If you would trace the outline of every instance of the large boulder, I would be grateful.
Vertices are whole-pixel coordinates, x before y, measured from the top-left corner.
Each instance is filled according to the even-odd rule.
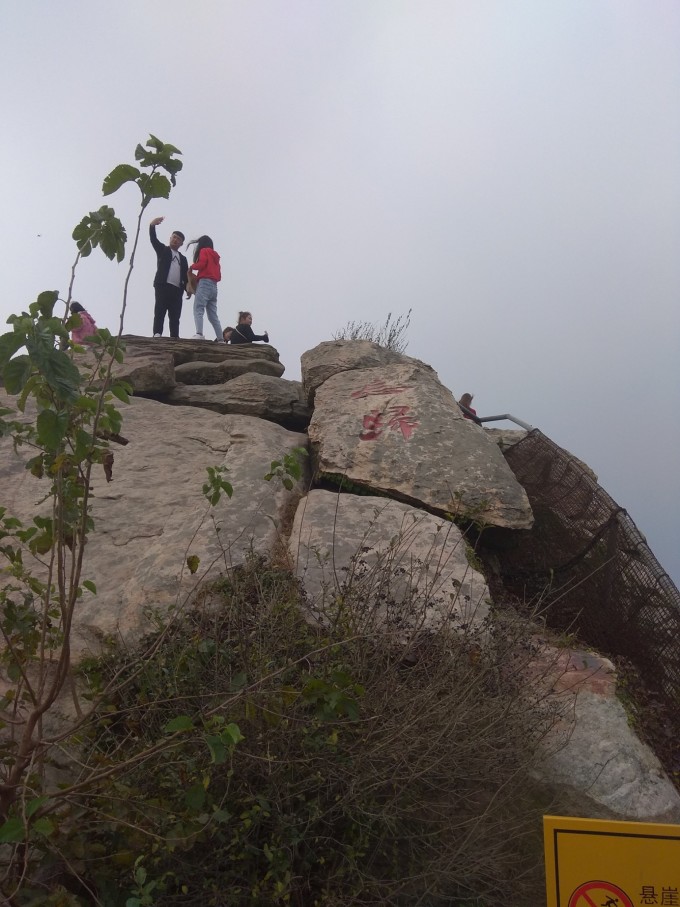
[[[301,370],[303,390],[309,404],[313,405],[316,389],[333,375],[349,370],[376,368],[395,363],[418,363],[422,369],[434,374],[434,370],[424,363],[366,340],[347,341],[343,340],[321,342],[314,348],[304,353],[301,358]]]
[[[311,412],[303,400],[300,382],[254,373],[248,373],[232,379],[225,384],[215,385],[178,385],[164,398],[164,402],[174,405],[187,405],[200,407],[224,414],[239,414],[255,416],[276,422],[291,430],[304,431],[309,423]]]
[[[125,446],[114,446],[113,480],[108,484],[99,468],[93,471],[92,515],[96,526],[87,544],[83,577],[96,583],[97,596],[86,593],[76,613],[73,647],[77,653],[92,648],[101,634],[121,634],[124,639],[135,639],[145,625],[144,610],[148,607],[164,609],[187,601],[200,582],[244,560],[251,551],[268,556],[279,542],[279,527],[295,498],[278,483],[263,481],[272,461],[306,443],[306,437],[264,420],[245,416],[224,416],[192,407],[174,407],[136,397],[124,410],[123,433],[129,443]],[[45,508],[46,481],[39,481],[25,470],[24,461],[30,454],[14,455],[9,439],[0,440],[0,478],[4,492],[2,502],[9,512],[27,523]],[[208,466],[227,466],[233,497],[224,496],[212,510],[201,492]],[[200,557],[199,571],[193,577],[185,565],[189,554]],[[0,405],[14,402],[1,393]]]
[[[582,812],[627,820],[676,822],[680,820],[680,796],[650,748],[636,734],[617,694],[617,677],[613,662],[591,651],[559,649],[541,640],[532,670],[541,673],[550,689],[548,700],[554,704],[558,718],[545,742],[545,759],[537,768],[538,777],[560,790],[560,796],[573,804]]]
[[[380,607],[379,625],[428,629],[448,620],[457,628],[481,629],[489,610],[489,591],[483,576],[470,565],[466,541],[453,523],[390,499],[313,490],[298,505],[289,544],[289,551],[296,574],[303,583],[311,615],[321,622],[336,613],[339,600],[354,608]]]
[[[438,380],[435,373],[413,359],[400,364],[341,372],[330,377],[316,389],[315,408],[309,429],[317,473],[349,486],[353,484],[380,492],[438,513],[493,526],[513,528],[530,528],[533,520],[527,495],[515,478],[497,445],[488,439],[483,429],[464,417],[452,395]]]

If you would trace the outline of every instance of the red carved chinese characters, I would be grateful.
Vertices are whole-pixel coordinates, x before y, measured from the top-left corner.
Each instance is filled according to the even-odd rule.
[[[350,396],[354,399],[361,399],[373,395],[383,395],[399,393],[408,389],[406,386],[392,386],[388,385],[382,380],[377,380],[367,384],[362,388],[353,392]]]
[[[371,441],[380,437],[384,430],[400,431],[405,440],[410,440],[415,429],[421,424],[411,412],[409,406],[391,406],[384,412],[375,409],[363,416],[363,428],[359,436],[360,440]]]

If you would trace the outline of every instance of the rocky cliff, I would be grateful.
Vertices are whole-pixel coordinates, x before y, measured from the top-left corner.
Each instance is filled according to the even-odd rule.
[[[189,601],[206,580],[237,565],[251,553],[286,561],[305,587],[311,620],[323,620],[324,602],[341,593],[350,575],[358,581],[376,574],[370,568],[388,555],[393,578],[392,600],[420,598],[426,625],[450,619],[461,627],[487,624],[504,572],[494,569],[493,544],[487,548],[484,568],[469,544],[482,533],[507,550],[509,537],[530,531],[534,517],[529,499],[497,443],[509,436],[489,431],[467,419],[430,366],[365,341],[323,343],[302,356],[302,382],[285,380],[277,351],[264,344],[237,346],[128,337],[125,362],[116,369],[134,387],[134,398],[124,409],[124,446],[116,447],[112,483],[98,476],[93,487],[94,533],[88,546],[86,576],[96,584],[98,596],[83,599],[74,631],[73,647],[79,654],[96,651],[103,637],[114,635],[133,641],[147,627],[146,608],[166,608]],[[680,797],[649,748],[634,735],[617,695],[613,663],[587,650],[555,647],[535,628],[536,663],[551,660],[550,683],[570,738],[562,747],[548,747],[541,774],[553,783],[571,790],[579,814],[673,821],[680,817]],[[43,507],[40,486],[6,444],[0,466],[3,505],[26,521]],[[294,454],[297,447],[309,451],[303,475],[292,490],[262,480],[273,462]],[[207,466],[225,466],[234,492],[208,514],[201,488]],[[187,554],[201,559],[195,576],[186,567]]]

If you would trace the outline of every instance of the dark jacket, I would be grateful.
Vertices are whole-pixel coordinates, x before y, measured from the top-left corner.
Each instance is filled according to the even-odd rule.
[[[265,343],[269,343],[269,338],[267,333],[260,335],[254,334],[251,326],[246,324],[238,324],[232,333],[230,343],[233,344],[240,344],[258,341],[264,341]]]
[[[150,225],[149,233],[151,243],[157,255],[157,269],[153,284],[154,287],[165,286],[172,261],[172,251],[169,246],[165,245],[158,240],[155,227]],[[188,263],[186,257],[178,252],[180,263],[180,288],[183,292],[187,283]]]

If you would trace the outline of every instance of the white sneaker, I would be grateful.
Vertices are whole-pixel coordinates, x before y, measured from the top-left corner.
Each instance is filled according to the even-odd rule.
[[[152,336],[155,338],[160,338],[162,335],[158,333],[156,333]]]
[[[205,339],[203,334],[197,334],[194,334],[191,339],[196,340],[203,340]]]

